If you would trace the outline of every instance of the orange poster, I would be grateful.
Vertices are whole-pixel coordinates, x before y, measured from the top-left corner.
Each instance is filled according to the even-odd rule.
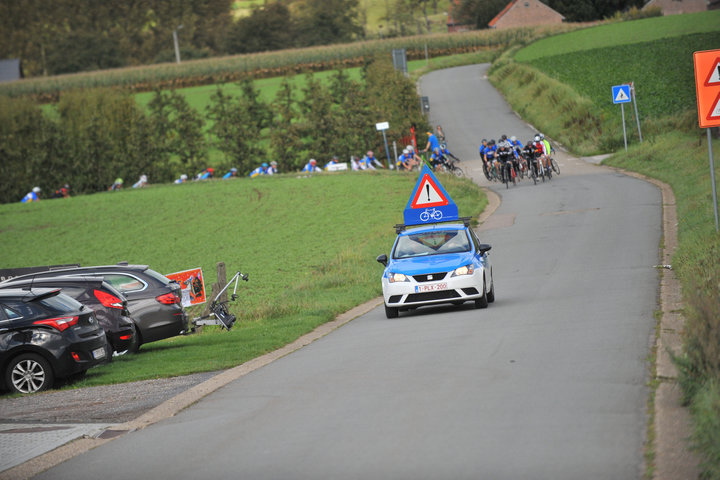
[[[177,281],[182,286],[182,303],[183,307],[188,307],[194,305],[198,305],[206,302],[204,282],[201,268],[196,268],[188,270],[164,275],[169,279]]]

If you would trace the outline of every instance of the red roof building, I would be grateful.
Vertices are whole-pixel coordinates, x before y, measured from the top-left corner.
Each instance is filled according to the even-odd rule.
[[[527,26],[559,24],[564,20],[564,16],[538,0],[513,0],[499,13],[489,22],[488,27],[497,29],[523,27]]]

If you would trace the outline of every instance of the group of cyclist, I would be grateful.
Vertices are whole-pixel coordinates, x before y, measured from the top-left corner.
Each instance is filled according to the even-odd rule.
[[[514,136],[502,135],[497,142],[493,139],[489,140],[483,139],[479,148],[479,154],[483,161],[483,168],[486,178],[491,181],[495,180],[504,182],[515,181],[516,176],[522,177],[528,174],[534,178],[545,177],[551,178],[553,169],[558,174],[559,169],[551,156],[554,150],[542,133],[538,133],[524,145]]]

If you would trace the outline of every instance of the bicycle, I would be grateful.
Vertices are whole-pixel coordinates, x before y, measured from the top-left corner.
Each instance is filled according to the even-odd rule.
[[[438,221],[442,219],[442,213],[441,211],[434,208],[430,209],[432,210],[424,210],[420,215],[420,220],[424,222],[430,221],[430,217],[431,218]]]
[[[516,185],[516,174],[514,166],[511,160],[503,162],[503,181],[508,189],[510,181],[512,181],[513,185]]]
[[[553,171],[558,175],[560,174],[560,169],[557,163],[554,158],[550,157],[549,160],[550,165]]]

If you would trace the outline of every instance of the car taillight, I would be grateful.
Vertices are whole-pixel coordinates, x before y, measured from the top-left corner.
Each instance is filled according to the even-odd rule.
[[[33,322],[34,324],[43,325],[47,325],[52,327],[62,332],[71,326],[78,324],[79,316],[74,316],[72,317],[62,317],[40,320]]]
[[[171,293],[164,294],[157,297],[156,298],[157,301],[163,304],[171,305],[172,304],[181,304],[181,298],[174,292],[169,292]]]
[[[113,295],[103,291],[98,290],[94,290],[93,292],[95,296],[100,302],[104,306],[110,308],[123,309],[123,305],[122,300]]]

